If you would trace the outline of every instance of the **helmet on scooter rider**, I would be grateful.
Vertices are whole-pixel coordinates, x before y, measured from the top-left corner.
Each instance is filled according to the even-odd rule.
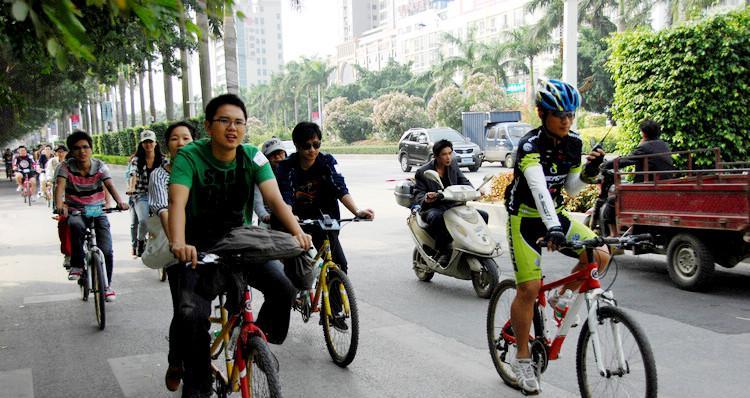
[[[536,96],[536,105],[544,111],[571,112],[575,112],[580,107],[582,99],[580,94],[576,88],[569,84],[555,79],[546,80],[540,79],[538,90]]]

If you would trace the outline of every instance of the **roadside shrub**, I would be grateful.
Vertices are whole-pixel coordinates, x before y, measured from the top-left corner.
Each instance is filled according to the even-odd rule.
[[[378,98],[375,103],[372,116],[373,126],[377,134],[383,139],[389,141],[397,141],[403,132],[413,127],[427,127],[430,123],[426,113],[423,99],[398,92],[392,92],[384,95]]]
[[[747,160],[750,153],[750,130],[745,127],[750,116],[750,69],[750,9],[716,16],[694,25],[688,25],[658,32],[639,30],[620,34],[610,39],[612,55],[607,64],[615,84],[613,116],[625,133],[626,138],[618,148],[624,153],[629,152],[640,140],[638,124],[647,117],[662,124],[662,139],[668,142],[673,150],[686,150],[710,147],[721,147],[724,160],[735,161]],[[705,166],[713,163],[710,154],[696,159],[696,165]]]
[[[456,86],[451,85],[435,93],[430,100],[427,106],[427,112],[430,120],[434,126],[446,126],[461,131],[462,123],[461,112],[466,110],[465,100],[460,90]]]

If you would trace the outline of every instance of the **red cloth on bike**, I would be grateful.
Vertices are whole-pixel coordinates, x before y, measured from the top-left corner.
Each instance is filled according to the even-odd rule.
[[[71,245],[70,232],[70,228],[67,222],[67,218],[61,215],[60,215],[58,219],[58,233],[60,240],[61,244],[60,249],[62,254],[67,256],[71,256],[72,252]]]

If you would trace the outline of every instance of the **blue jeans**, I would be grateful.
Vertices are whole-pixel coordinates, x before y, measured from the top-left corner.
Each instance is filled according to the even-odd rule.
[[[83,250],[87,220],[88,222],[92,218],[81,215],[70,215],[67,221],[70,228],[71,246],[71,266],[81,268],[84,266]],[[93,218],[97,246],[103,252],[108,278],[108,284],[111,284],[113,271],[113,260],[112,239],[110,231],[110,225],[106,214]]]
[[[137,241],[142,241],[146,239],[147,231],[147,222],[149,215],[148,196],[145,194],[141,194],[133,197],[128,201],[131,207],[130,214],[131,212],[131,243],[132,247],[136,247]]]

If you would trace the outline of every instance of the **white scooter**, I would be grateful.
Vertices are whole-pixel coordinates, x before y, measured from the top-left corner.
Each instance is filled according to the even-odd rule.
[[[442,189],[438,192],[440,200],[453,202],[460,204],[445,211],[444,220],[447,229],[453,240],[450,246],[452,250],[448,264],[444,266],[436,261],[438,250],[434,239],[428,231],[428,226],[419,214],[419,209],[413,207],[413,182],[402,182],[396,186],[396,201],[401,205],[413,209],[406,221],[415,242],[413,254],[413,269],[419,280],[427,282],[437,273],[465,280],[471,279],[476,293],[480,298],[489,298],[499,280],[499,269],[493,258],[503,254],[500,245],[491,236],[487,224],[476,209],[466,205],[466,202],[477,200],[481,196],[479,189],[492,179],[491,175],[486,176],[482,185],[476,189],[467,185],[455,185],[444,188],[437,171],[429,170],[424,173],[426,177],[438,183]]]

